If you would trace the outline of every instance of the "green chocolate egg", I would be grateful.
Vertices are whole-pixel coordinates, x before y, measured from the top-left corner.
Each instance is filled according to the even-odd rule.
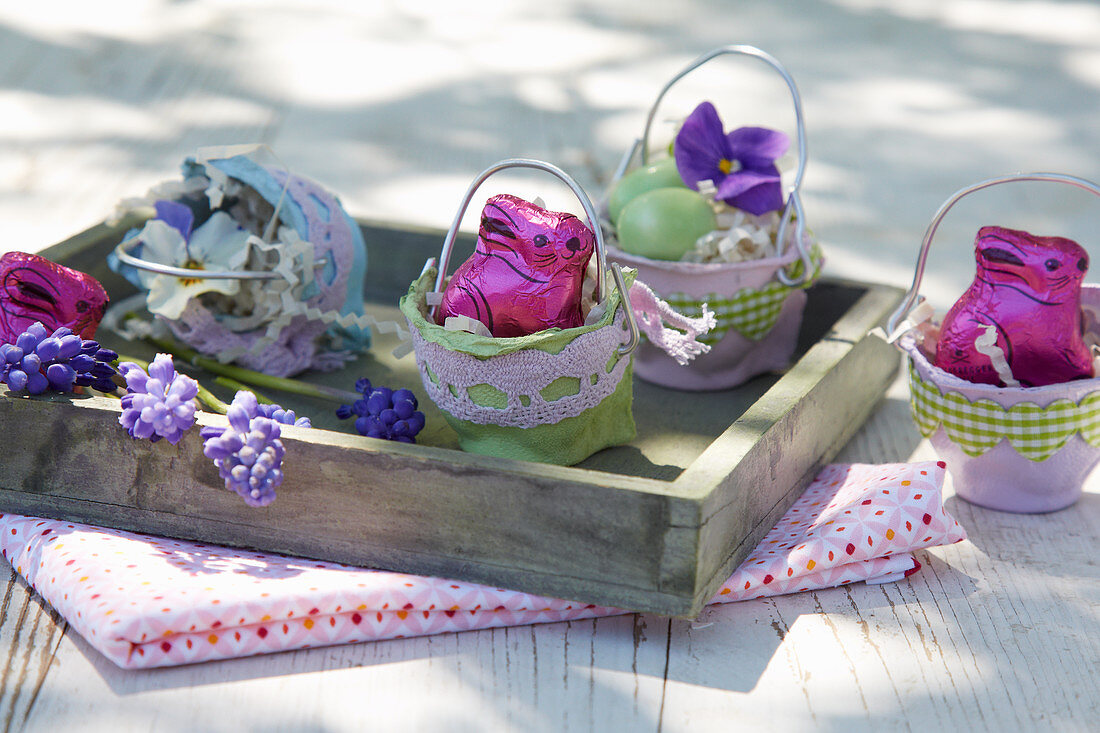
[[[675,160],[670,157],[632,171],[619,180],[610,193],[608,204],[608,214],[612,223],[617,223],[621,210],[636,197],[651,190],[674,187],[685,187],[676,166]]]
[[[640,194],[622,209],[617,229],[619,247],[626,252],[658,260],[679,260],[683,254],[693,249],[697,239],[717,228],[716,216],[710,204],[698,193],[686,188],[661,188]]]

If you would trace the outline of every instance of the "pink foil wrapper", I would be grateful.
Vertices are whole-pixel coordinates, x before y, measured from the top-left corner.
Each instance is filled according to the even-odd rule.
[[[970,382],[1004,386],[988,356],[978,351],[974,341],[992,325],[996,330],[996,344],[1004,354],[1013,376],[1023,387],[1040,386],[1094,376],[1091,355],[1082,337],[1081,286],[1089,264],[1088,253],[1074,241],[1063,237],[1039,237],[1023,231],[991,226],[980,229],[975,242],[976,276],[969,289],[956,302],[943,321],[935,356],[935,366]]]
[[[108,304],[107,293],[99,282],[89,275],[55,263],[35,254],[19,252],[9,252],[0,257],[0,342],[11,343],[34,322],[41,322],[50,332],[63,325],[84,338],[92,339]]]
[[[475,252],[459,267],[446,286],[437,316],[438,323],[443,324],[449,316],[467,316],[483,323],[494,337],[516,337],[551,328],[570,328],[582,325],[581,291],[587,264],[594,250],[594,235],[582,221],[572,214],[549,211],[512,195],[502,194],[489,198],[483,210]]]

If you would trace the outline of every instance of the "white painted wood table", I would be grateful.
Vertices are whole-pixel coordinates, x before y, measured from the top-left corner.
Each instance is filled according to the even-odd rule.
[[[660,83],[702,51],[727,42],[754,42],[785,61],[802,87],[811,138],[805,207],[836,274],[906,284],[921,231],[935,208],[956,187],[1011,170],[1050,169],[1100,179],[1100,7],[1080,2],[834,0],[830,2],[645,4],[634,0],[494,3],[458,12],[448,3],[237,3],[197,0],[113,9],[106,3],[7,5],[0,16],[0,249],[39,250],[105,217],[116,200],[173,175],[178,162],[198,145],[261,140],[271,143],[289,165],[332,186],[355,215],[445,227],[470,177],[496,159],[519,154],[556,161],[595,189],[605,180]],[[836,589],[714,607],[694,622],[640,615],[319,649],[165,670],[124,672],[102,659],[12,573],[0,604],[0,720],[5,730],[546,730],[1096,730],[1100,723],[1100,495],[1094,485],[1076,506],[1050,515],[1022,516],[981,510],[950,496],[946,505],[971,534],[967,542],[917,553],[924,569],[900,583]],[[901,381],[838,459],[882,463],[933,457],[909,419],[905,385]],[[1007,226],[1025,226],[1028,215],[1084,241],[1097,230],[1094,201],[1012,193],[993,199]],[[927,287],[940,307],[970,279],[968,243],[979,224],[972,208],[946,224]],[[720,109],[743,124],[789,125],[788,104],[765,71],[749,67],[735,78],[754,103]],[[703,74],[684,99],[695,100],[729,76]]]

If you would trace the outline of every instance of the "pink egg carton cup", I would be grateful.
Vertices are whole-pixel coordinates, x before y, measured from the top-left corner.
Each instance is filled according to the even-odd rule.
[[[940,208],[925,234],[912,285],[905,299],[888,321],[887,332],[899,336],[898,347],[908,355],[913,414],[919,428],[948,466],[958,496],[977,505],[1006,512],[1035,513],[1055,511],[1072,505],[1082,496],[1084,483],[1100,460],[1100,379],[1094,377],[1035,387],[1007,387],[969,382],[931,364],[911,330],[917,318],[906,319],[917,300],[930,244],[944,215],[960,198],[982,189],[1012,181],[1054,182],[1071,185],[1100,195],[1100,187],[1087,180],[1059,174],[1037,173],[1013,175],[984,181],[958,191]],[[1084,312],[1100,313],[1100,286],[1082,286],[1082,305]],[[1086,336],[1100,343],[1100,328],[1094,319],[1087,319]]]
[[[734,328],[729,328],[707,353],[701,354],[687,365],[680,365],[664,351],[644,339],[635,353],[634,373],[645,381],[687,391],[706,391],[727,389],[742,384],[756,375],[787,368],[795,350],[807,297],[804,289],[791,289],[783,301],[779,316],[768,332],[759,340],[750,339]],[[624,266],[637,269],[639,278],[658,294],[683,293],[702,302],[710,293],[721,292],[735,293],[749,289],[757,291],[774,280],[777,272],[799,260],[799,253],[792,248],[781,257],[734,263],[709,264],[658,261],[613,249],[609,255],[612,260]]]
[[[661,298],[680,310],[677,301],[686,302],[697,311],[705,304],[714,310],[716,300],[725,301],[725,310],[759,308],[761,299],[775,296],[763,290],[781,288],[782,304],[777,317],[766,333],[747,336],[734,327],[727,327],[708,352],[697,357],[689,365],[680,365],[667,354],[644,340],[635,354],[635,374],[643,380],[671,388],[689,391],[721,390],[736,387],[754,376],[787,367],[794,353],[807,297],[804,291],[819,272],[821,263],[810,254],[800,190],[806,163],[806,137],[799,93],[791,75],[774,57],[759,49],[745,44],[716,48],[692,62],[664,86],[649,112],[642,137],[636,140],[627,152],[612,179],[612,185],[623,176],[637,155],[644,167],[648,161],[648,140],[657,109],[668,90],[687,74],[720,55],[742,55],[760,59],[773,68],[786,83],[793,100],[797,132],[798,160],[797,169],[782,212],[775,241],[787,243],[781,256],[733,263],[695,263],[658,260],[632,254],[608,245],[608,260],[639,270],[639,276]],[[722,311],[718,320],[722,329]]]

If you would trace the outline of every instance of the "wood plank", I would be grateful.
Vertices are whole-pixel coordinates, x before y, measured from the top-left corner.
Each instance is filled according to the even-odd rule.
[[[65,637],[60,650],[61,663],[52,670],[24,729],[31,732],[67,726],[82,730],[124,730],[152,726],[158,729],[228,731],[241,728],[277,731],[324,730],[507,730],[540,731],[657,729],[659,722],[669,620],[628,615],[614,618],[319,649],[187,667],[135,672],[120,671],[101,658],[78,637]]]
[[[0,671],[0,719],[4,731],[21,728],[37,701],[38,696],[56,656],[68,625],[22,580],[13,567],[7,577],[0,605],[0,654],[3,661]]]
[[[56,517],[236,546],[262,547],[276,552],[505,585],[514,582],[537,593],[569,597],[569,593],[643,603],[658,567],[680,535],[667,534],[669,507],[683,500],[650,491],[654,482],[627,477],[615,482],[593,472],[492,459],[422,446],[389,445],[354,436],[318,430],[286,429],[283,444],[298,460],[288,464],[279,500],[259,511],[250,510],[223,487],[211,462],[202,455],[201,438],[193,429],[177,447],[132,440],[117,426],[118,403],[106,398],[56,399],[11,398],[0,400],[0,427],[13,433],[8,442],[0,504],[10,511]],[[198,424],[224,424],[224,418],[203,413]],[[682,600],[653,600],[681,609]],[[16,427],[34,422],[40,429],[19,431]],[[620,582],[605,582],[609,573]]]

